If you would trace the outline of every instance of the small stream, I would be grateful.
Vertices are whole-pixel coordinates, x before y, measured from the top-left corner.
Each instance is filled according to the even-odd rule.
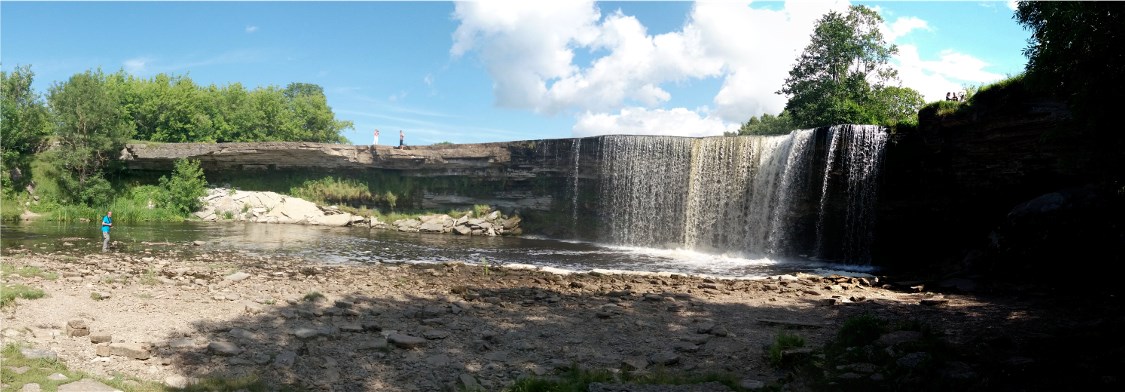
[[[471,237],[452,235],[409,233],[363,228],[345,228],[274,224],[223,222],[185,222],[181,223],[150,223],[116,224],[111,237],[120,244],[115,252],[140,253],[147,249],[159,250],[162,246],[183,249],[184,242],[205,241],[205,245],[190,248],[200,251],[237,251],[258,255],[300,257],[314,263],[337,264],[392,263],[436,263],[454,261],[477,264],[485,260],[491,265],[524,264],[575,271],[604,270],[667,272],[730,278],[755,278],[795,272],[860,275],[867,270],[806,260],[780,260],[728,254],[712,254],[688,250],[614,246],[601,244],[529,236],[519,237]],[[60,251],[80,254],[100,251],[101,235],[97,223],[66,223],[40,221],[0,225],[0,247],[4,254],[17,247],[28,247],[43,251]]]

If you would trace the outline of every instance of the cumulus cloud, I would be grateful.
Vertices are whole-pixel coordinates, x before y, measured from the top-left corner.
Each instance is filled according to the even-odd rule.
[[[492,78],[496,105],[548,114],[574,114],[578,119],[573,128],[574,135],[621,133],[715,135],[734,128],[752,116],[780,113],[787,98],[777,94],[794,62],[808,42],[817,20],[830,11],[846,12],[849,1],[787,1],[780,8],[768,9],[731,1],[695,3],[682,26],[668,33],[651,34],[639,20],[618,10],[602,11],[593,1],[546,2],[457,2],[453,16],[459,23],[450,52],[455,58],[474,54]],[[915,88],[931,99],[960,88],[964,83],[991,81],[1000,76],[984,71],[988,64],[964,53],[945,51],[936,59],[922,59],[914,45],[900,45],[900,53],[895,58],[904,86]],[[712,78],[722,81],[708,109],[668,108],[676,100],[666,86],[670,84]],[[901,16],[880,27],[890,43],[916,31],[932,30],[927,21],[911,16]]]
[[[931,29],[926,21],[916,17],[900,17],[893,22],[888,24],[884,24],[881,29],[884,36],[888,41],[892,42],[914,30],[931,30]]]
[[[1005,2],[1007,6],[1010,10],[1015,11],[1018,9],[1018,1],[1014,0],[1009,0]]]
[[[787,2],[781,10],[755,9],[742,2],[697,2],[680,30],[653,35],[634,17],[616,11],[605,14],[592,2],[476,2],[456,4],[454,16],[459,22],[450,51],[454,58],[475,52],[493,79],[496,102],[499,106],[528,109],[547,114],[583,112],[575,132],[591,128],[595,120],[605,123],[609,119],[629,129],[638,129],[637,115],[685,118],[689,115],[712,122],[739,123],[754,115],[780,112],[786,100],[777,93],[796,57],[807,43],[816,20],[829,10],[846,11],[847,2]],[[716,77],[724,80],[713,100],[716,110],[703,114],[686,108],[658,109],[673,99],[664,84]],[[575,50],[583,50],[593,57],[586,67],[575,64]],[[705,129],[720,129],[713,124]]]
[[[720,119],[705,115],[701,116],[698,112],[684,108],[662,109],[648,109],[641,107],[622,108],[618,114],[596,113],[587,112],[579,116],[577,121],[573,128],[573,134],[577,137],[610,134],[697,136],[711,136],[720,135],[724,132],[733,131],[738,128],[738,124],[728,123]]]
[[[900,78],[905,86],[913,88],[920,92],[930,101],[943,99],[946,92],[961,90],[964,85],[970,84],[981,84],[1003,79],[1004,75],[986,71],[988,63],[973,56],[948,49],[940,52],[938,60],[925,60],[921,58],[917,47],[913,45],[899,45],[899,52],[895,57],[898,67]]]

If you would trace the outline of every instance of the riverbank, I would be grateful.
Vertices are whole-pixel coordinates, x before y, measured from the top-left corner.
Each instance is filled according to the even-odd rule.
[[[818,348],[839,339],[838,330],[860,315],[871,315],[899,325],[908,320],[936,334],[949,349],[909,357],[935,363],[931,372],[958,375],[966,386],[987,387],[1006,382],[1033,385],[1043,368],[1059,372],[1062,359],[1053,357],[1060,331],[1081,330],[1093,317],[1109,328],[1121,325],[1120,313],[1097,312],[1067,306],[1063,301],[1029,293],[1016,297],[929,293],[928,287],[902,288],[871,280],[790,275],[763,280],[723,280],[674,275],[557,274],[540,271],[465,264],[327,266],[307,263],[302,259],[252,256],[172,247],[147,253],[74,255],[5,249],[4,263],[16,268],[35,267],[45,274],[9,275],[4,280],[43,289],[45,298],[22,300],[3,310],[3,343],[19,342],[53,352],[72,369],[99,375],[121,374],[180,386],[192,378],[256,376],[274,385],[295,385],[316,390],[367,390],[422,391],[479,386],[484,390],[502,390],[527,377],[550,379],[575,368],[624,373],[718,374],[748,386],[785,384],[806,390],[823,381],[801,376],[811,364],[781,367],[766,355],[780,333],[800,335],[808,348]],[[871,387],[900,385],[899,370],[861,362],[856,372],[826,369],[830,382],[859,378]],[[891,359],[894,363],[911,354],[909,340]],[[1088,357],[1069,355],[1064,361],[1083,363]],[[87,334],[73,333],[76,323],[85,324]],[[890,328],[874,336],[881,339],[896,332]]]

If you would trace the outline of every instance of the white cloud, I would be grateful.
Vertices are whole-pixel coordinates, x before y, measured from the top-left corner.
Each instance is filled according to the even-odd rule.
[[[894,22],[881,26],[881,30],[887,41],[892,42],[914,30],[932,30],[926,21],[916,17],[909,16],[897,18]]]
[[[548,2],[457,2],[453,17],[461,23],[453,34],[452,57],[475,55],[492,78],[496,105],[550,114],[576,114],[577,121],[572,130],[576,136],[611,133],[714,135],[731,129],[752,116],[780,113],[787,98],[777,94],[795,61],[807,44],[817,21],[828,11],[847,12],[848,0],[820,2],[788,1],[779,9],[761,9],[733,1],[696,2],[682,27],[674,31],[652,35],[638,19],[618,11],[603,13],[592,0]],[[922,60],[916,47],[903,44],[895,59],[903,85],[917,89],[930,99],[941,98],[946,91],[959,90],[964,84],[990,82],[1003,76],[985,71],[988,64],[974,57],[954,51],[944,51],[937,60]],[[668,104],[676,101],[666,84],[716,77],[723,83],[712,99],[713,109],[699,111]],[[932,30],[927,20],[903,15],[880,27],[890,43],[913,32]]]
[[[745,3],[721,2],[697,2],[684,26],[677,31],[652,36],[636,18],[616,11],[604,16],[592,2],[566,2],[537,2],[504,3],[492,2],[457,3],[454,16],[461,23],[455,33],[451,54],[456,57],[475,52],[493,78],[496,101],[499,106],[530,109],[540,113],[585,112],[576,133],[597,121],[636,119],[639,114],[658,115],[693,113],[683,108],[655,110],[673,98],[663,84],[718,76],[724,83],[713,99],[716,108],[706,119],[737,124],[754,115],[781,112],[786,100],[777,93],[794,61],[808,41],[814,24],[827,10],[845,10],[848,2],[787,2],[781,10],[752,9]],[[593,57],[588,66],[575,65],[575,50],[587,50]],[[616,115],[603,113],[633,107]]]
[[[146,72],[146,65],[152,60],[146,57],[138,57],[136,58],[128,59],[123,62],[123,66],[125,70],[131,74],[140,74]]]
[[[580,137],[609,134],[700,136],[711,136],[720,135],[724,132],[736,130],[739,124],[729,124],[720,119],[707,115],[701,116],[698,112],[682,108],[652,110],[639,107],[622,108],[618,114],[594,113],[587,112],[579,116],[577,121],[572,130],[575,137]]]
[[[258,26],[251,26],[253,25],[245,27],[245,31],[246,33],[250,33],[251,34],[256,32],[260,29],[259,28]]]
[[[1005,2],[1007,6],[1010,10],[1015,11],[1018,9],[1018,1],[1014,0],[1009,0]]]
[[[899,52],[894,58],[898,63],[899,76],[905,86],[915,89],[922,93],[928,101],[944,99],[944,93],[951,91],[961,91],[964,85],[973,85],[991,82],[1002,79],[1004,75],[989,72],[984,69],[990,64],[973,56],[947,49],[941,52],[939,60],[924,60],[920,57],[918,49],[915,45],[899,45]]]

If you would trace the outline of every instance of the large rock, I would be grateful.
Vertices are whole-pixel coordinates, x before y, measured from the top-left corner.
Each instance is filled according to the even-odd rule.
[[[112,355],[121,356],[140,360],[144,360],[150,358],[150,348],[148,344],[130,343],[112,343],[108,346]]]
[[[328,226],[335,226],[339,227],[351,225],[354,220],[355,222],[355,216],[348,213],[342,213],[340,214],[317,216],[311,216],[307,219],[310,224]]]

